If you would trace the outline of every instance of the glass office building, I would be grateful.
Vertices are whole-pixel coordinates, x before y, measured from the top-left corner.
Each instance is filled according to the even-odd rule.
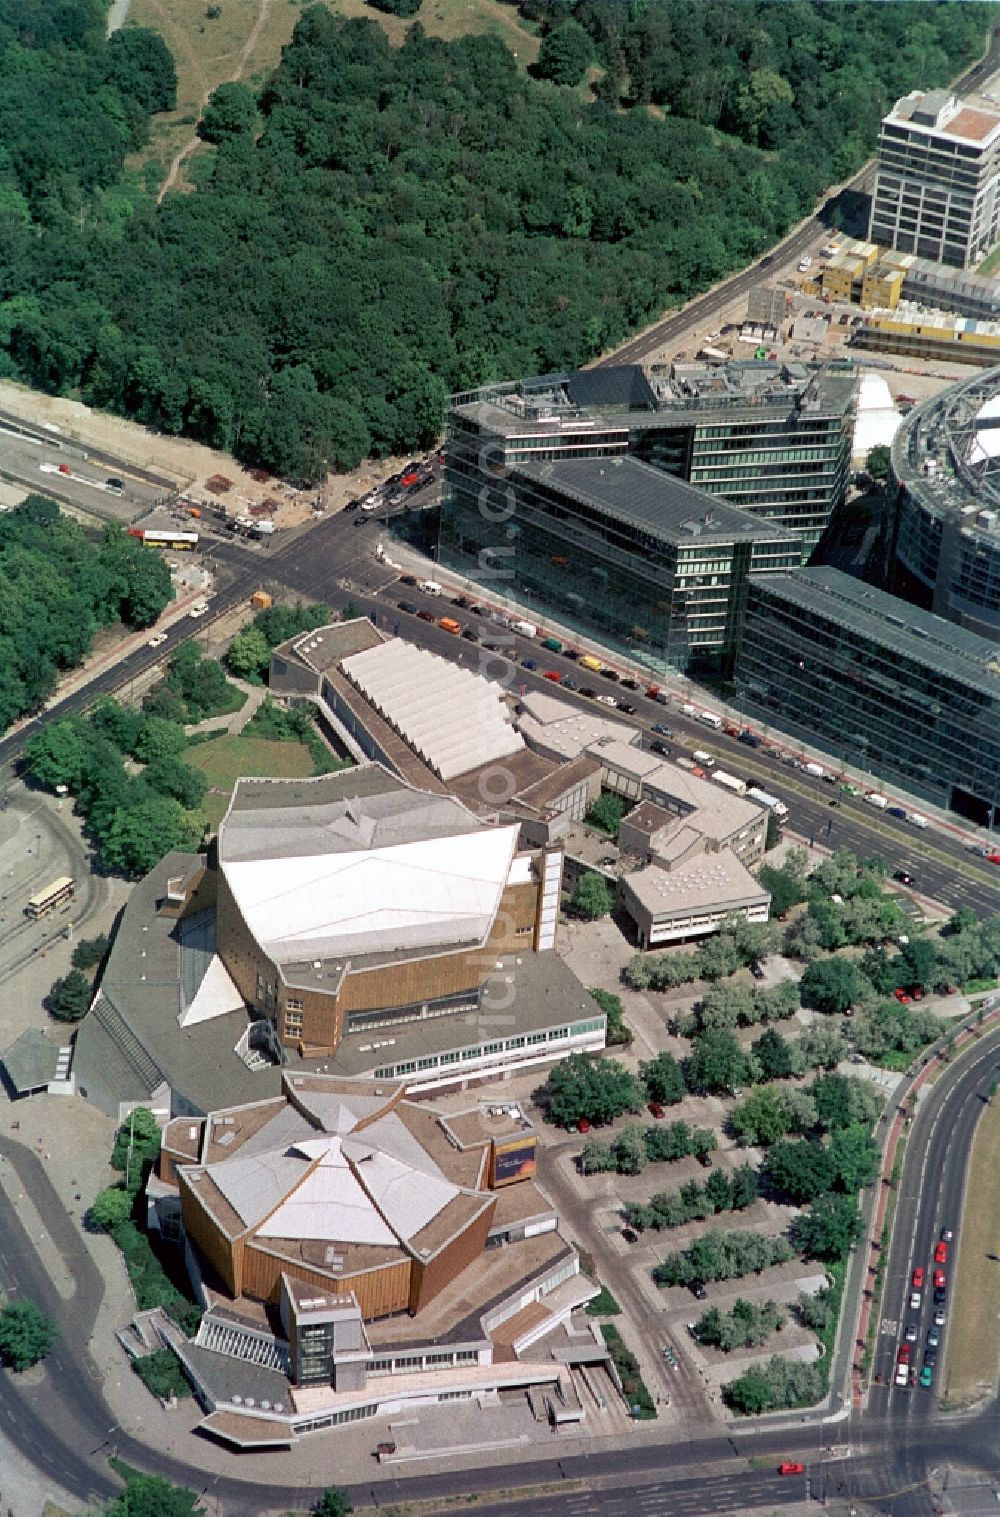
[[[595,434],[567,421],[541,436],[546,445],[538,458],[535,433],[505,439],[506,451],[498,456],[494,442],[471,429],[468,415],[451,432],[447,457],[448,492],[441,523],[441,557],[483,585],[484,593],[508,594],[522,609],[555,618],[561,626],[593,632],[651,669],[728,668],[751,573],[788,571],[802,563],[803,544],[795,534],[779,524],[758,519],[624,454],[591,450]],[[602,423],[600,450],[614,434]]]
[[[825,566],[751,581],[736,655],[734,679],[740,706],[789,733],[825,748],[837,761],[857,768],[872,783],[888,782],[987,826],[1000,825],[1000,653],[992,642]]]
[[[891,448],[891,477],[884,537],[884,581],[895,593],[984,637],[1000,643],[1000,368],[993,368],[956,383],[913,409],[897,432]]]

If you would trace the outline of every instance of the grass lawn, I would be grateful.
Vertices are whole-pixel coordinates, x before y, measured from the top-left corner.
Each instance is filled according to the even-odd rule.
[[[184,760],[205,774],[211,789],[205,798],[202,808],[213,830],[217,829],[228,807],[233,786],[238,777],[309,777],[315,772],[314,758],[304,744],[275,740],[225,734],[193,746],[184,752]]]
[[[238,76],[251,86],[259,86],[277,63],[307,0],[221,0],[221,13],[214,21],[206,18],[207,0],[133,0],[127,24],[154,28],[164,37],[174,57],[178,78],[177,109],[152,120],[150,144],[130,162],[130,167],[159,166],[161,181],[174,154],[191,138],[203,102],[217,85]],[[533,29],[519,19],[515,10],[500,0],[424,0],[417,18],[429,35],[450,39],[468,34],[490,32],[500,36],[516,55],[523,69],[536,60],[540,42]],[[351,18],[363,18],[380,24],[394,45],[401,43],[411,22],[378,12],[361,0],[325,0],[333,12]],[[180,186],[191,185],[190,159],[181,174]],[[246,57],[243,53],[259,20],[260,24]]]
[[[975,272],[979,275],[986,276],[994,275],[1000,265],[1000,247],[996,247],[978,267]]]
[[[996,1260],[997,1240],[996,1218],[1000,1212],[1000,1102],[996,1102],[983,1113],[974,1143],[966,1202],[961,1218],[948,1219],[959,1228],[957,1278],[951,1296],[952,1306],[945,1339],[945,1360],[940,1395],[949,1407],[958,1407],[995,1394],[1000,1353],[1000,1264]]]

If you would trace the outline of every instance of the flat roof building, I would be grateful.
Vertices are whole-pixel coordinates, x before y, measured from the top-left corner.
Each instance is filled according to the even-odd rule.
[[[802,543],[794,533],[774,522],[762,521],[628,456],[589,459],[558,457],[541,462],[522,462],[508,469],[504,488],[511,502],[510,516],[484,511],[480,500],[457,484],[445,508],[448,557],[469,567],[494,561],[510,568],[507,591],[529,607],[549,608],[570,624],[593,627],[608,641],[626,646],[651,667],[728,664],[748,573],[781,571],[802,562]]]
[[[791,575],[765,577],[752,582],[734,676],[740,704],[869,775],[879,784],[887,781],[989,827],[1000,824],[1000,659],[995,643],[825,566],[800,570]]]
[[[845,368],[804,369],[761,360],[718,365],[679,365],[649,378],[636,366],[607,367],[489,386],[451,398],[439,547],[441,559],[495,590],[506,586],[517,599],[556,611],[567,625],[600,626],[603,634],[662,665],[725,656],[725,638],[718,637],[724,609],[717,605],[703,626],[693,617],[685,638],[675,610],[653,614],[665,588],[671,590],[681,524],[707,519],[706,494],[750,514],[765,531],[759,541],[776,554],[782,528],[795,535],[806,558],[846,492],[856,380]],[[655,488],[655,477],[629,467],[619,476],[607,472],[608,461],[627,458],[705,493]],[[626,585],[645,563],[646,575],[636,586],[650,600],[628,616]],[[583,572],[557,542],[560,522]],[[666,581],[656,580],[662,556]]]
[[[983,258],[997,242],[1000,217],[1000,115],[963,101],[946,90],[914,91],[897,101],[892,111],[883,119],[879,138],[877,170],[869,223],[869,237],[874,243],[966,270]]]

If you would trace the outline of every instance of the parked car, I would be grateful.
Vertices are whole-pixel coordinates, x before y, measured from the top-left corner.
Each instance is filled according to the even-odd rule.
[[[591,687],[582,687],[579,692],[582,697],[589,699],[597,699],[597,691]]]
[[[666,725],[660,722],[652,724],[651,731],[665,737],[672,738],[674,734],[673,730]]]
[[[659,740],[655,740],[650,743],[650,751],[664,757],[669,756],[671,751],[668,745]]]
[[[402,599],[397,602],[398,609],[409,615],[416,615],[418,610],[417,606],[410,601]]]
[[[621,1235],[625,1242],[629,1244],[635,1244],[638,1240],[638,1235],[632,1228],[626,1227],[621,1230]]]
[[[615,708],[617,703],[613,696],[602,694],[596,695],[596,700],[601,704]]]
[[[703,1300],[707,1298],[707,1291],[704,1283],[699,1280],[694,1280],[690,1282],[689,1288],[696,1299]]]
[[[910,1004],[912,998],[903,988],[897,988],[894,992],[895,998],[902,1004]]]
[[[479,640],[478,634],[471,628],[465,628],[461,634],[464,639],[477,644]]]
[[[557,684],[561,682],[562,675],[557,671],[547,670],[542,674],[545,679]]]
[[[562,688],[577,693],[580,689],[579,683],[570,676],[563,676],[561,682]]]
[[[418,582],[416,576],[409,574],[404,574],[399,577],[399,582],[403,585],[415,588]]]
[[[713,1167],[713,1161],[710,1153],[706,1151],[700,1151],[697,1156],[698,1162],[702,1168],[709,1168]]]
[[[575,662],[578,661],[581,655],[578,650],[571,648],[563,648],[563,657]]]
[[[788,1476],[804,1474],[805,1470],[804,1464],[792,1461],[786,1461],[779,1465],[778,1470],[779,1475],[784,1476]]]
[[[620,681],[622,688],[633,691],[637,691],[640,687],[639,682],[631,678],[622,678]]]
[[[616,671],[607,667],[602,667],[599,672],[601,676],[613,682],[618,682],[619,677]]]
[[[577,1122],[577,1129],[579,1133],[584,1134],[589,1133],[591,1125],[589,1119],[582,1117]]]
[[[902,820],[906,820],[907,814],[905,808],[897,806],[889,806],[887,810],[886,814],[895,818]]]
[[[529,658],[521,659],[521,667],[529,671],[535,671],[539,668],[536,660]]]
[[[655,1119],[661,1119],[665,1117],[666,1113],[665,1108],[658,1102],[652,1101],[648,1103],[648,1110]]]
[[[417,611],[417,618],[433,624],[436,622],[436,618],[433,612],[421,609]]]

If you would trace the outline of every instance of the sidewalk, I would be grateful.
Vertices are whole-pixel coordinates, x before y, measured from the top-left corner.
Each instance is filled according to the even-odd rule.
[[[267,687],[260,685],[254,685],[231,675],[227,675],[229,682],[246,695],[247,699],[240,710],[204,719],[200,722],[186,725],[184,730],[187,736],[194,734],[227,732],[231,735],[239,735],[252,719],[269,693]]]

